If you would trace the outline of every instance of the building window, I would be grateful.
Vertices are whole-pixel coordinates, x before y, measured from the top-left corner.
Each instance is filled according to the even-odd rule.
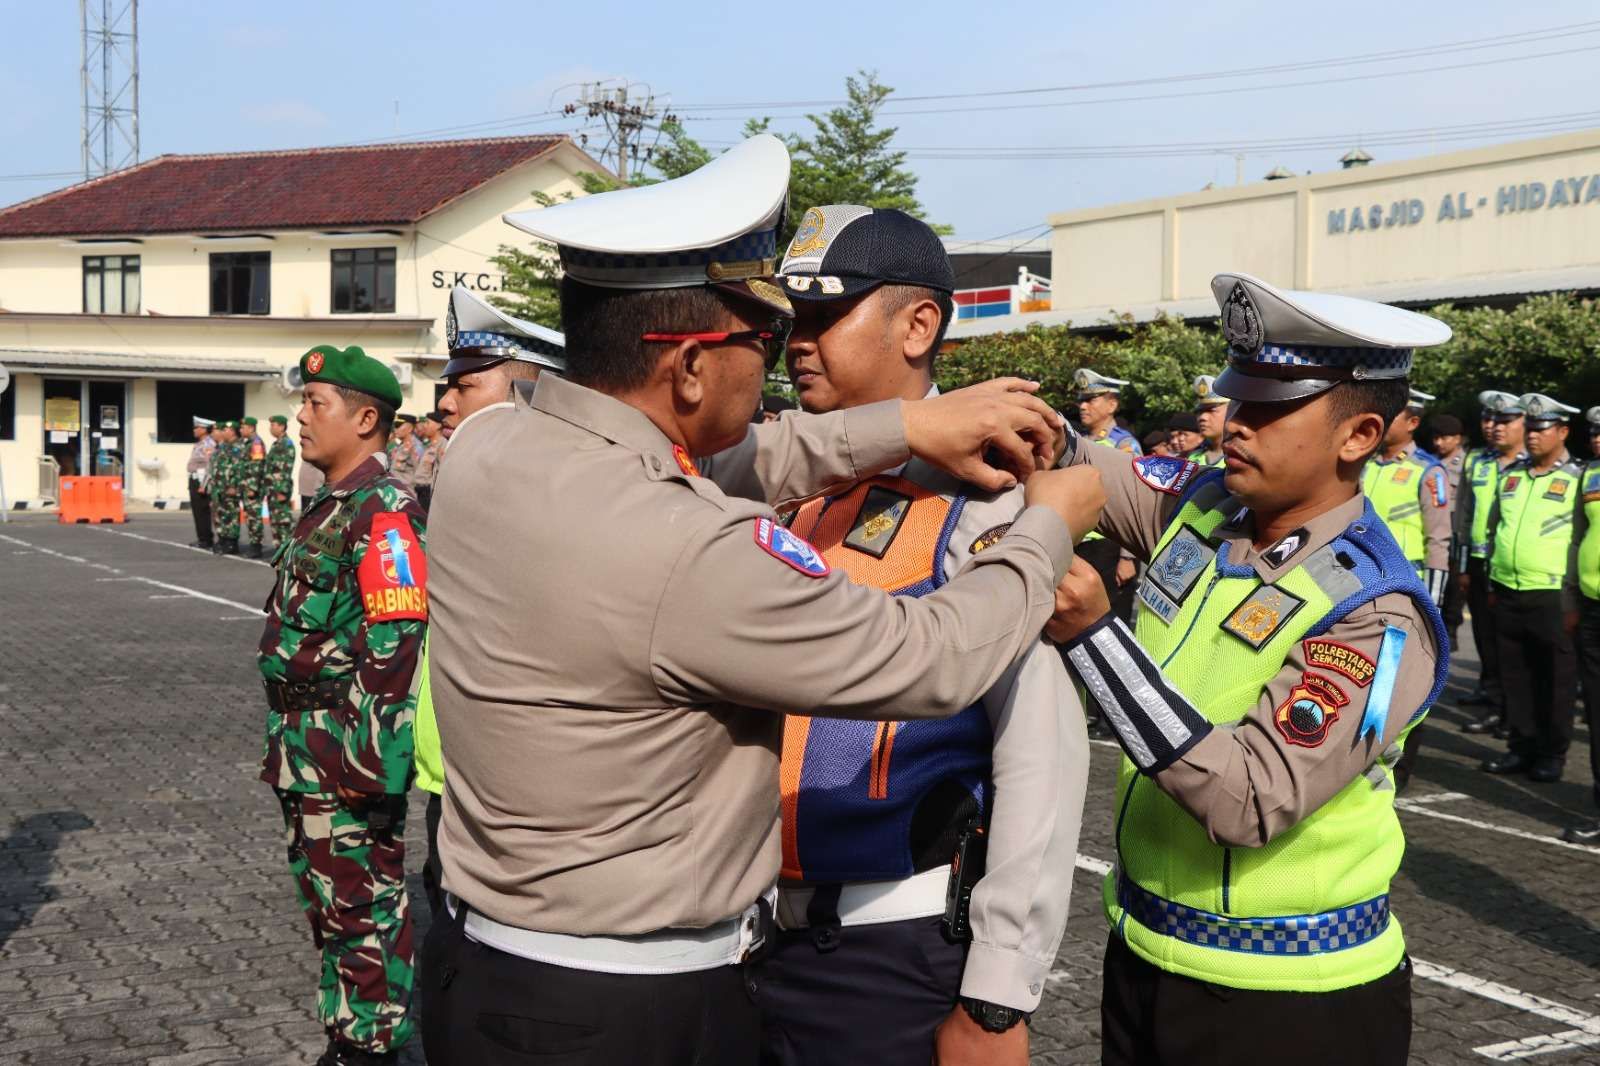
[[[211,278],[211,314],[265,315],[270,313],[270,252],[235,252],[231,253],[214,253],[210,255]]]
[[[0,392],[0,440],[15,440],[15,399],[17,391],[17,384],[14,379],[4,392]]]
[[[332,285],[331,308],[334,313],[393,312],[395,308],[396,249],[386,248],[344,249],[332,251]]]
[[[244,384],[237,383],[180,380],[157,380],[156,388],[157,443],[193,443],[193,417],[198,416],[218,421],[240,419],[244,413]]]
[[[83,256],[83,312],[95,314],[138,314],[140,309],[140,256]]]

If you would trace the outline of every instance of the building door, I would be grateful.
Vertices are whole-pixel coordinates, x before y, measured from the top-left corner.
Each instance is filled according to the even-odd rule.
[[[63,476],[85,475],[122,476],[127,457],[127,385],[124,381],[46,378],[43,383],[44,405],[44,429],[43,452],[56,460]]]

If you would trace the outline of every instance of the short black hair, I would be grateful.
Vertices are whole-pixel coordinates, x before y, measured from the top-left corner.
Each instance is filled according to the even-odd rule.
[[[707,286],[639,290],[602,288],[563,277],[561,284],[561,308],[569,380],[581,385],[614,391],[626,391],[645,384],[664,349],[661,344],[641,340],[646,332],[699,332],[725,329],[732,315],[726,296]]]
[[[1330,425],[1337,425],[1351,418],[1367,414],[1376,414],[1381,418],[1386,429],[1409,403],[1410,389],[1408,381],[1404,378],[1392,379],[1375,379],[1340,382],[1327,392],[1328,400],[1327,414]]]
[[[880,287],[886,315],[892,315],[913,304],[925,300],[933,301],[939,309],[940,323],[933,341],[927,353],[930,360],[930,367],[936,361],[950,324],[953,311],[953,294],[941,290],[921,286],[894,284],[885,284]]]
[[[358,412],[363,407],[372,407],[377,413],[377,432],[381,441],[387,442],[396,417],[396,409],[383,400],[370,393],[357,389],[344,386],[335,386],[336,391],[352,412]]]
[[[526,360],[510,359],[503,364],[511,381],[522,380],[536,380],[543,368],[540,364],[536,364]]]

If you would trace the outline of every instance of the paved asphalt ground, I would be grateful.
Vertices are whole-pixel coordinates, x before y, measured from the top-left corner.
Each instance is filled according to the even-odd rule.
[[[263,709],[252,657],[271,573],[264,566],[187,550],[193,527],[183,514],[140,516],[123,527],[63,527],[36,517],[0,525],[0,993],[0,1064],[135,1063],[311,1063],[323,1043],[311,1005],[317,962],[284,867],[277,805],[256,777]],[[1591,813],[1586,730],[1580,728],[1565,782],[1552,786],[1487,777],[1474,767],[1494,746],[1458,731],[1466,716],[1453,705],[1476,666],[1469,646],[1427,730],[1427,747],[1401,816],[1410,843],[1393,893],[1416,962],[1414,1062],[1440,1066],[1531,1057],[1554,1066],[1600,1062],[1600,850],[1562,846],[1553,836],[1566,822]],[[1070,926],[1032,1035],[1036,1063],[1098,1062],[1099,966],[1105,938],[1096,871],[1112,855],[1110,800],[1118,752],[1097,746]],[[419,800],[407,836],[418,861],[423,849]],[[1338,1032],[1307,1032],[1307,1041],[1336,1041]],[[426,922],[419,883],[412,893]]]

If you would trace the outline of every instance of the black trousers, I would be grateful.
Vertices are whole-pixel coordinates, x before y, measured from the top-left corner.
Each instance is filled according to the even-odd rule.
[[[442,798],[440,794],[429,792],[425,813],[425,823],[427,836],[428,854],[422,868],[422,876],[425,894],[430,908],[430,915],[438,921],[445,915],[442,884],[442,867],[438,851],[438,831],[442,813]]]
[[[1595,792],[1595,803],[1600,806],[1600,740],[1600,674],[1600,602],[1580,595],[1580,616],[1577,647],[1578,670],[1583,684],[1583,700],[1590,736],[1589,753]]]
[[[677,975],[620,975],[591,972],[530,961],[468,940],[462,927],[467,908],[458,906],[456,918],[442,912],[432,925],[424,945],[420,978],[426,999],[421,1033],[429,1066],[607,1066],[753,1066],[759,1051],[759,1021],[742,966],[731,966]]]
[[[1561,593],[1557,590],[1516,591],[1494,582],[1493,591],[1496,598],[1495,619],[1506,722],[1510,730],[1509,749],[1527,757],[1564,759],[1572,738],[1577,664],[1573,641],[1563,628]]]
[[[213,534],[210,497],[202,491],[191,481],[189,489],[189,499],[199,547],[208,548],[213,545]]]
[[[1115,573],[1121,557],[1121,549],[1115,542],[1108,539],[1086,540],[1077,547],[1077,554],[1092,566],[1100,576],[1108,594],[1112,614],[1131,626],[1132,621],[1134,598],[1138,582],[1132,579],[1124,585],[1118,586]]]
[[[944,938],[938,916],[842,928],[835,950],[819,952],[808,930],[779,931],[768,955],[752,971],[761,1018],[761,1066],[927,1066],[932,1060],[935,1030],[956,1006],[967,950],[966,944],[952,944]]]
[[[1392,973],[1369,983],[1329,993],[1270,992],[1227,988],[1163,971],[1134,954],[1117,935],[1110,936],[1105,957],[1102,1004],[1102,1066],[1336,1066],[1404,1066],[1408,1058],[1412,1025],[1410,962],[1406,959]]]
[[[1453,655],[1457,647],[1457,632],[1463,621],[1466,597],[1461,588],[1457,572],[1452,569],[1447,574],[1444,595],[1441,609],[1446,629],[1449,636],[1450,651]],[[1426,579],[1426,573],[1418,575]]]
[[[1471,631],[1481,664],[1479,684],[1498,704],[1500,696],[1499,651],[1495,635],[1494,614],[1488,604],[1489,582],[1486,559],[1471,558],[1468,562],[1467,572],[1469,580],[1467,604],[1471,614]]]

